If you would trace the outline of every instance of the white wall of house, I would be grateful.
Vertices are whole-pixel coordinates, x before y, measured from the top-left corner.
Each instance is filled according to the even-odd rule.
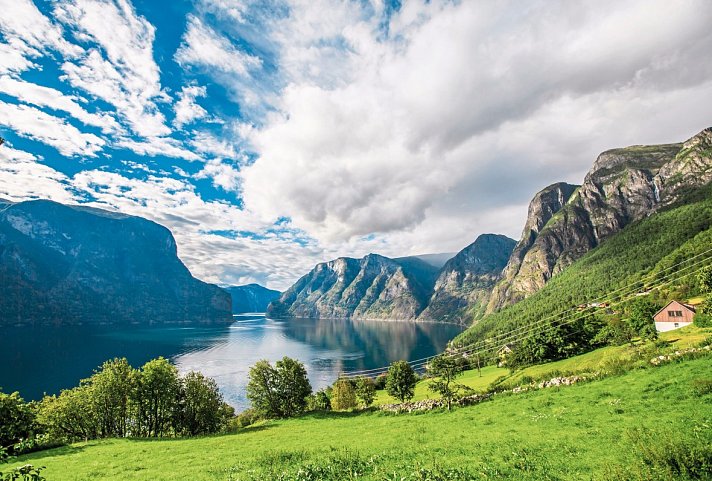
[[[687,326],[693,323],[691,322],[655,322],[656,330],[659,332],[664,332],[673,330]]]

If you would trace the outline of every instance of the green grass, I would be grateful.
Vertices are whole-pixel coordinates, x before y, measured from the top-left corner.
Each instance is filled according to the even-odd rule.
[[[636,447],[636,435],[649,432],[653,443],[698,436],[709,454],[712,393],[698,387],[710,384],[712,356],[655,367],[593,382],[514,395],[496,396],[493,401],[448,412],[440,411],[416,415],[390,415],[374,412],[361,414],[351,413],[314,414],[297,419],[267,422],[236,434],[188,439],[144,440],[115,439],[82,443],[21,457],[15,464],[28,463],[47,466],[46,475],[49,481],[92,480],[302,480],[311,479],[340,480],[355,479],[376,480],[443,480],[476,479],[545,480],[608,480],[612,469],[624,469],[642,462]]]
[[[467,371],[456,381],[479,392],[485,391],[494,381],[499,381],[503,386],[521,384],[525,378],[542,379],[548,374],[552,377],[563,374],[576,374],[597,372],[617,361],[631,359],[638,351],[640,345],[637,341],[634,345],[611,346],[600,348],[584,354],[561,360],[528,367],[512,373],[507,369],[494,366],[487,366],[481,369],[481,378],[476,370]],[[691,325],[680,329],[659,334],[661,339],[670,343],[670,350],[677,350],[695,346],[712,335],[712,328],[701,328]],[[426,399],[439,399],[439,395],[428,390],[429,380],[423,380],[417,384],[413,400],[418,401]],[[375,405],[391,404],[398,402],[383,390],[378,390],[374,401]]]

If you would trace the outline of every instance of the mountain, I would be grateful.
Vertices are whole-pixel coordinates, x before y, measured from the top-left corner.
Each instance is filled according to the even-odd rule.
[[[413,258],[420,260],[436,268],[437,269],[441,269],[447,262],[449,260],[454,257],[457,253],[438,253],[436,254],[424,254],[405,257],[397,258],[393,259],[399,262]]]
[[[176,242],[168,229],[146,219],[87,207],[69,206],[45,200],[37,200],[16,203],[6,202],[0,203],[0,281],[3,291],[0,297],[0,326],[15,323],[52,323],[61,324],[84,323],[220,322],[231,320],[231,302],[229,294],[218,287],[195,279],[177,256]]]
[[[491,290],[499,279],[503,269],[506,265],[517,242],[503,235],[483,234],[446,263],[442,268],[435,284],[434,291],[425,310],[419,316],[419,320],[454,322],[461,323],[470,323],[473,318],[480,317],[479,312],[487,303]]]
[[[685,194],[712,181],[712,128],[705,130],[683,143],[648,146],[635,146],[606,151],[599,156],[580,187],[561,183],[550,186],[537,194],[532,201],[523,233],[503,273],[503,278],[492,293],[487,308],[490,313],[528,297],[542,288],[550,279],[597,246],[629,225],[679,201]]]
[[[319,264],[306,275],[300,279],[268,307],[268,315],[276,317],[347,318],[362,319],[393,319],[414,320],[425,307],[432,292],[438,269],[430,264],[414,257],[392,259],[375,254],[370,254],[361,259],[342,258]]]
[[[278,291],[266,288],[258,284],[253,283],[248,285],[224,287],[224,289],[231,295],[232,301],[232,313],[238,313],[265,312],[269,304],[280,297],[281,293]]]

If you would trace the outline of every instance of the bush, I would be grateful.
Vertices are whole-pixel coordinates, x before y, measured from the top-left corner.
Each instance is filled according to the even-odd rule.
[[[233,422],[239,428],[244,428],[256,423],[262,419],[259,413],[254,409],[247,409],[237,415]]]
[[[367,408],[372,405],[375,398],[375,394],[376,390],[374,381],[370,378],[363,376],[357,379],[355,387],[357,397],[363,406]]]
[[[336,381],[332,389],[331,404],[332,409],[337,410],[347,410],[357,406],[356,393],[353,382],[350,380],[342,378]]]
[[[318,391],[309,397],[308,404],[308,410],[313,411],[326,411],[331,410],[331,399],[330,395],[331,389],[327,388]]]
[[[402,402],[412,399],[414,395],[414,391],[418,378],[410,365],[405,361],[396,361],[390,365],[387,376],[386,387],[387,393]]]
[[[35,415],[30,407],[16,391],[10,394],[0,392],[0,432],[0,446],[8,447],[18,443],[21,439],[25,439],[31,436],[34,430],[35,420]]]
[[[386,386],[387,378],[387,374],[380,374],[374,379],[374,383],[376,390],[384,390]]]
[[[45,477],[41,475],[41,471],[45,469],[45,467],[35,467],[30,464],[26,464],[26,465],[14,468],[7,472],[0,472],[0,479],[3,481],[46,481]]]
[[[697,312],[693,318],[693,322],[695,326],[703,328],[712,327],[712,315],[705,312]]]
[[[282,360],[278,361],[274,367],[266,360],[259,361],[251,367],[249,374],[249,380],[247,388],[247,396],[252,403],[252,407],[265,417],[289,417],[301,414],[307,407],[307,399],[312,391],[304,365],[297,361],[285,356]]]

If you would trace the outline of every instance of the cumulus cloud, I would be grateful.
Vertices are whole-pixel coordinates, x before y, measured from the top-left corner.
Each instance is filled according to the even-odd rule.
[[[6,126],[15,131],[18,135],[45,143],[57,149],[62,155],[69,156],[81,155],[89,157],[95,156],[102,148],[106,142],[94,134],[84,133],[60,118],[56,117],[30,106],[11,104],[0,101],[0,125]]]
[[[518,236],[531,194],[557,180],[579,181],[600,150],[633,143],[681,140],[703,128],[709,121],[712,57],[703,53],[712,51],[712,14],[700,0],[671,4],[661,1],[532,4],[524,8],[517,2],[409,2],[389,19],[385,35],[381,17],[368,12],[369,6],[315,2],[291,4],[289,17],[275,21],[273,38],[280,39],[281,64],[291,77],[272,116],[248,137],[260,158],[242,171],[245,205],[267,217],[290,216],[295,225],[331,246],[375,233],[388,237],[384,249],[392,253],[394,246],[450,249],[455,241],[443,245],[440,227],[467,225],[469,234],[456,227],[451,237],[462,247],[478,233],[495,230]],[[685,105],[687,114],[674,116],[678,105]],[[510,214],[506,222],[497,219],[504,212]]]
[[[183,147],[182,143],[175,139],[168,137],[150,137],[140,140],[125,137],[117,140],[114,144],[114,146],[128,149],[140,155],[157,156],[159,155],[192,161],[201,159],[201,157],[194,152]]]
[[[12,201],[18,201],[41,198],[54,200],[60,202],[73,202],[77,200],[69,188],[69,180],[67,176],[47,166],[37,163],[37,157],[33,154],[4,145],[0,149],[0,197]]]

